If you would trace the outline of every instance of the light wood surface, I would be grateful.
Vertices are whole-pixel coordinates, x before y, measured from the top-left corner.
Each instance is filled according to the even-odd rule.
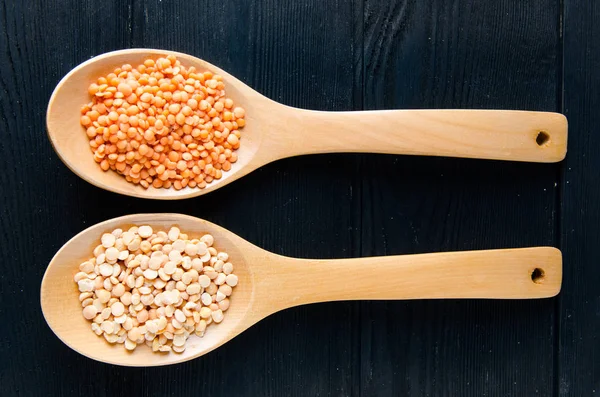
[[[562,260],[560,251],[550,247],[458,252],[326,260],[289,258],[265,251],[223,228],[198,218],[177,214],[136,214],[112,219],[90,227],[73,238],[60,249],[49,264],[41,284],[41,306],[46,321],[57,336],[72,349],[95,360],[127,366],[154,366],[172,364],[192,359],[213,350],[272,313],[298,305],[328,301],[353,300],[474,298],[495,299],[523,299],[552,297],[560,291],[562,276]],[[191,337],[183,354],[158,354],[141,345],[134,353],[127,352],[122,345],[111,345],[91,331],[89,322],[83,318],[76,284],[72,281],[79,264],[89,258],[102,233],[111,231],[118,227],[125,228],[134,225],[148,224],[157,229],[167,229],[175,224],[192,237],[208,233],[215,237],[215,247],[229,253],[240,281],[231,298],[231,305],[222,323],[210,326],[203,338]]]
[[[148,49],[130,49],[107,53],[88,60],[75,68],[60,81],[50,99],[47,112],[47,124],[48,134],[54,148],[64,163],[74,172],[87,181],[106,190],[137,197],[160,199],[180,199],[202,195],[227,184],[272,161],[297,155],[338,152],[354,152],[456,157],[550,163],[562,160],[566,156],[567,140],[567,119],[560,113],[502,110],[392,110],[345,112],[328,112],[304,110],[283,105],[263,96],[226,72],[202,60],[186,54],[171,51]],[[205,189],[187,188],[181,190],[145,188],[130,183],[114,172],[103,172],[93,160],[88,144],[88,138],[79,123],[81,106],[89,101],[87,86],[100,76],[125,63],[138,64],[149,58],[156,58],[173,53],[186,65],[221,74],[226,84],[227,95],[246,109],[246,126],[242,131],[242,143],[238,152],[239,160],[220,180],[212,183]]]

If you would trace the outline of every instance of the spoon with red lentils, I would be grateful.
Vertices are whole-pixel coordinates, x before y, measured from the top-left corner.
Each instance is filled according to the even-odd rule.
[[[216,349],[265,317],[289,307],[318,302],[349,300],[455,299],[467,298],[526,299],[550,297],[559,293],[562,277],[562,262],[560,250],[550,247],[454,252],[345,259],[296,259],[265,251],[227,230],[204,220],[181,214],[137,214],[111,219],[88,228],[71,239],[56,253],[47,268],[41,286],[41,306],[46,321],[57,336],[72,349],[95,360],[126,366],[159,366],[187,361]]]
[[[567,138],[567,120],[559,113],[506,110],[390,110],[338,112],[304,110],[278,103],[262,95],[228,73],[205,61],[186,54],[154,49],[130,49],[106,53],[78,65],[62,79],[52,94],[47,111],[47,126],[49,137],[58,155],[69,168],[85,180],[97,186],[121,194],[152,199],[182,199],[204,194],[221,187],[275,160],[299,155],[338,152],[351,152],[440,156],[550,163],[562,160],[566,156]]]

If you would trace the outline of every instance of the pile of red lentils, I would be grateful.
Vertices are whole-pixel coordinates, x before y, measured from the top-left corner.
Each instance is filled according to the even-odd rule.
[[[226,97],[222,77],[209,71],[199,72],[193,67],[185,68],[172,54],[165,58],[149,59],[136,67],[126,64],[89,86],[88,91],[93,100],[82,107],[80,120],[86,131],[95,160],[105,172],[111,169],[124,176],[126,180],[145,187],[182,189],[188,187],[204,188],[213,181],[221,178],[223,172],[229,171],[236,161],[241,135],[239,129],[245,126],[245,109],[234,106],[233,100]]]

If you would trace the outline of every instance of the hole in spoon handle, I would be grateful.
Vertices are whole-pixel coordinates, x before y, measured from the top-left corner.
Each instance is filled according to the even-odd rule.
[[[537,284],[541,284],[544,282],[545,278],[545,271],[541,268],[537,267],[532,271],[531,276],[531,281]]]
[[[542,147],[550,143],[550,136],[548,132],[542,130],[540,131],[539,131],[536,137],[536,142],[538,146]]]

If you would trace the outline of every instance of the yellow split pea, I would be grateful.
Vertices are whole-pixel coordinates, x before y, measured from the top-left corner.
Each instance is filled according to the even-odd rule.
[[[167,231],[155,231],[148,224],[126,230],[118,229],[102,235],[99,244],[93,251],[94,257],[80,264],[79,271],[74,277],[80,292],[79,299],[83,308],[82,313],[85,319],[92,321],[91,328],[98,336],[102,336],[110,343],[123,343],[127,350],[134,350],[138,344],[146,343],[155,352],[184,352],[187,338],[192,334],[203,336],[206,329],[211,323],[220,323],[229,307],[233,289],[238,283],[238,277],[233,272],[233,266],[227,253],[216,249],[212,235],[206,234],[199,239],[191,239],[176,227],[172,227]]]
[[[232,99],[225,97],[225,87],[221,77],[208,71],[200,72],[193,67],[185,68],[175,56],[171,55],[157,60],[149,59],[135,68],[127,64],[100,78],[87,88],[92,101],[82,107],[80,123],[85,128],[95,160],[105,172],[111,169],[124,176],[130,182],[147,187],[181,189],[187,187],[205,188],[209,183],[222,177],[223,172],[229,171],[238,158],[236,151],[240,145],[240,129],[245,126],[245,109],[235,106]]]

